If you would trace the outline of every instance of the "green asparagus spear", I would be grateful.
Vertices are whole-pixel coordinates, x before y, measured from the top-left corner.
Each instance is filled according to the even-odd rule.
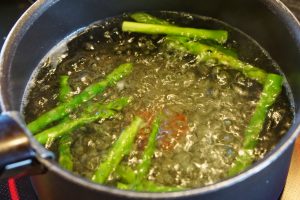
[[[173,25],[162,19],[157,18],[149,14],[142,12],[138,12],[130,15],[131,18],[140,23],[154,24],[163,25]],[[201,43],[211,46],[212,46],[218,50],[227,55],[228,55],[232,56],[236,58],[238,57],[236,52],[233,50],[222,46],[217,44],[210,41],[201,41]]]
[[[119,165],[116,171],[119,176],[126,182],[126,184],[124,183],[119,182],[117,185],[117,188],[125,190],[130,190],[148,192],[170,192],[179,191],[187,189],[187,188],[180,187],[176,186],[177,187],[169,186],[165,186],[158,184],[155,183],[151,181],[143,180],[138,184],[137,185],[131,184],[135,182],[136,182],[137,175],[130,167],[121,165]]]
[[[61,166],[66,169],[70,171],[73,169],[73,163],[71,151],[71,147],[72,139],[71,135],[67,134],[63,135],[65,136],[62,136],[59,142],[58,151],[59,156],[58,161],[60,165]],[[60,87],[59,94],[59,99],[60,103],[63,103],[69,101],[71,97],[71,94],[72,90],[69,84],[69,76],[64,75],[60,77],[59,83]],[[52,137],[52,141],[47,140],[45,147],[46,146],[50,146],[54,140]],[[69,120],[69,116],[67,116],[62,119],[62,122],[65,122]]]
[[[151,160],[153,156],[155,150],[156,142],[156,137],[158,133],[159,129],[160,121],[158,117],[154,120],[152,127],[152,130],[150,134],[148,139],[148,143],[143,153],[141,161],[138,165],[137,168],[137,173],[134,172],[130,167],[121,165],[117,168],[116,173],[124,180],[128,183],[132,185],[132,187],[136,187],[135,186],[140,184],[145,178],[146,180],[146,175],[148,172],[150,168]]]
[[[79,127],[93,122],[99,119],[106,119],[111,117],[115,115],[116,113],[115,111],[109,110],[103,110],[102,112],[95,116],[89,117],[91,116],[86,117],[82,117],[77,119],[71,120],[66,121],[59,124],[42,132],[37,134],[34,136],[36,140],[42,144],[46,144],[48,140],[53,141],[57,138],[58,138]]]
[[[120,164],[117,168],[115,172],[122,180],[123,181],[129,184],[134,183],[136,179],[136,175],[135,171],[134,171],[128,166],[127,166]]]
[[[213,48],[222,53],[228,56],[234,57],[234,58],[238,59],[238,55],[236,51],[236,50],[229,48],[223,46],[207,40],[208,41],[199,41],[199,43],[209,46],[213,47]]]
[[[69,134],[65,135],[60,139],[59,144],[58,150],[59,152],[59,159],[58,159],[60,166],[61,166],[66,169],[71,171],[73,168],[73,163],[71,151],[70,147],[72,142],[72,138],[71,135],[67,135]]]
[[[217,42],[222,44],[226,42],[228,38],[228,32],[223,30],[209,30],[203,29],[189,28],[173,26],[169,25],[165,25],[149,24],[124,21],[122,25],[122,30],[126,32],[133,32],[149,34],[163,34],[179,36],[183,36],[194,39],[202,39],[213,40]]]
[[[59,98],[59,100],[61,103],[66,102],[70,99],[71,95],[71,93],[72,89],[70,87],[68,82],[69,78],[69,76],[63,75],[64,76],[60,76],[60,82],[59,80],[60,85]]]
[[[141,162],[137,167],[137,173],[136,173],[129,167],[124,166],[120,165],[117,169],[117,171],[116,171],[122,179],[128,183],[129,184],[125,184],[120,182],[116,185],[119,189],[128,190],[152,192],[167,192],[180,191],[184,189],[185,188],[179,187],[173,187],[160,185],[150,181],[147,181],[145,177],[149,170],[151,161],[152,158],[155,150],[156,138],[159,129],[160,121],[157,117],[153,122],[152,129],[152,130],[149,137],[147,146],[146,147],[142,157]]]
[[[143,182],[141,186],[143,187],[137,187],[137,191],[143,191],[144,189],[149,192],[172,192],[185,190],[188,188],[184,188],[179,186],[174,187],[170,186],[165,186],[158,184],[155,183],[151,181],[147,181]]]
[[[132,185],[125,184],[120,182],[117,184],[117,188],[119,189],[126,190],[131,190],[143,192],[173,192],[185,190],[188,188],[179,187],[165,186],[158,184],[155,183],[151,181],[143,181],[142,183],[138,185],[137,185],[133,190]]]
[[[101,93],[109,86],[113,85],[122,78],[132,72],[132,67],[133,67],[132,63],[126,63],[121,65],[114,70],[103,80],[97,83],[93,84],[89,86],[79,94],[75,96],[67,102],[63,103],[42,115],[34,121],[28,124],[28,128],[34,135],[43,129],[48,125],[53,122],[62,118],[75,109],[81,104],[91,99],[97,95]]]
[[[107,109],[115,111],[120,111],[132,101],[132,97],[123,97],[116,99],[106,104],[98,103],[92,103],[86,106],[86,107],[83,111],[81,116],[87,115],[97,115],[98,112],[104,109]]]
[[[233,176],[240,173],[241,172],[247,168],[252,164],[253,160],[254,160],[252,151],[242,150],[240,154],[236,157],[232,168],[229,169],[228,174],[229,177]]]
[[[253,155],[253,151],[257,144],[259,135],[263,128],[264,123],[269,109],[274,103],[281,92],[282,88],[283,81],[283,77],[279,75],[275,74],[268,74],[261,94],[254,113],[247,128],[246,129],[244,135],[244,139],[242,149],[242,154],[238,155],[235,162],[233,166],[229,171],[229,176],[235,175],[242,171],[246,168],[252,163],[254,158]]]
[[[138,117],[135,117],[135,118],[129,126],[123,131],[118,139],[113,145],[113,146],[105,159],[99,166],[96,170],[92,178],[93,181],[102,184],[106,182],[108,177],[111,173],[115,171],[123,157],[129,153],[132,148],[134,141],[135,138],[137,134],[143,123],[142,119]]]
[[[244,137],[243,147],[247,149],[253,149],[257,144],[257,139],[259,134],[262,129],[269,109],[274,103],[281,92],[282,88],[283,81],[283,77],[279,75],[275,74],[268,74],[266,80],[262,93],[261,93],[259,102],[257,104],[255,111],[247,128],[244,134],[245,138]]]
[[[143,153],[143,155],[141,161],[137,167],[137,178],[135,184],[135,185],[139,185],[140,182],[145,179],[147,174],[149,171],[151,163],[152,157],[153,157],[156,145],[156,137],[158,133],[160,124],[160,121],[158,117],[154,120],[152,127],[152,130],[149,136],[147,145]]]
[[[118,182],[117,184],[117,188],[123,190],[132,190],[131,187],[131,185],[125,184],[121,182]]]
[[[203,44],[196,42],[191,41],[187,41],[187,39],[182,37],[167,37],[166,40],[168,41],[168,45],[179,50],[184,51],[184,50],[196,55],[197,55],[199,60],[204,62],[208,60],[213,59],[217,61],[221,64],[225,65],[231,68],[242,72],[245,76],[249,78],[257,81],[262,84],[264,84],[266,79],[267,73],[263,70],[252,65],[244,62],[232,56],[227,55],[219,51],[215,48],[214,47]]]
[[[94,104],[91,106],[95,107],[99,110],[95,113],[91,112],[90,113],[86,113],[84,112],[79,118],[71,120],[67,120],[59,124],[40,133],[34,136],[36,140],[40,142],[42,144],[46,144],[47,141],[53,141],[58,138],[65,135],[76,128],[87,124],[95,121],[99,119],[106,119],[114,116],[118,110],[125,107],[129,102],[131,98],[122,98],[115,100],[105,105],[101,104]]]
[[[164,20],[160,19],[146,13],[142,12],[137,12],[130,15],[130,17],[136,21],[136,22],[149,24],[166,25],[173,25],[168,22]]]

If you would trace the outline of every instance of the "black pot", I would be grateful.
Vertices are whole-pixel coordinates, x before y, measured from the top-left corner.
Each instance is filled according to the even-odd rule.
[[[230,200],[234,199],[265,200],[278,199],[285,183],[294,142],[299,130],[300,80],[300,25],[292,14],[280,1],[268,0],[174,0],[109,0],[39,0],[21,17],[10,33],[2,50],[0,63],[1,75],[0,80],[2,109],[4,113],[0,118],[0,176],[5,177],[14,175],[18,173],[29,174],[42,174],[32,176],[32,182],[40,199],[106,199],[175,199]],[[254,164],[250,169],[235,177],[210,186],[181,192],[169,193],[140,193],[120,190],[92,183],[61,169],[53,160],[52,154],[45,149],[32,138],[18,112],[20,108],[23,92],[33,70],[48,51],[64,38],[80,28],[88,25],[95,21],[120,14],[124,12],[141,11],[162,10],[181,11],[208,16],[222,20],[240,29],[251,36],[262,45],[282,68],[292,89],[294,97],[296,110],[296,117],[294,125],[273,150],[262,160]]]

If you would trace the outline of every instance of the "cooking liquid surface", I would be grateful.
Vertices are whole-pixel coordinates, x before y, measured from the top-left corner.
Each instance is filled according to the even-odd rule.
[[[105,102],[121,97],[128,96],[133,97],[133,101],[114,118],[103,121],[98,121],[72,132],[73,141],[71,150],[74,163],[74,173],[90,178],[114,142],[119,136],[122,130],[130,123],[134,116],[141,116],[150,126],[139,131],[133,151],[121,162],[134,169],[141,157],[141,153],[147,141],[147,137],[154,116],[160,113],[164,116],[157,139],[157,147],[149,174],[148,179],[158,183],[170,186],[178,185],[189,188],[194,188],[215,183],[226,177],[227,173],[238,154],[243,141],[243,133],[246,128],[253,113],[260,94],[262,90],[262,86],[256,82],[245,77],[242,73],[217,64],[213,60],[207,63],[198,62],[197,57],[169,49],[165,44],[162,36],[152,36],[140,34],[124,33],[120,30],[120,24],[124,19],[129,20],[129,16],[125,15],[97,23],[68,43],[68,51],[59,54],[59,57],[47,55],[37,73],[33,77],[28,88],[28,92],[24,99],[24,113],[27,122],[31,122],[41,114],[59,104],[58,100],[59,76],[64,75],[69,75],[69,82],[73,90],[73,96],[79,93],[87,86],[102,79],[116,67],[120,64],[127,62],[134,63],[133,73],[124,78],[115,86],[108,89],[102,94],[92,100],[96,102]],[[222,23],[212,19],[180,13],[161,12],[153,14],[178,25],[203,28],[220,28],[228,30],[230,39],[228,46],[236,49],[242,60],[247,61],[270,72],[278,73],[274,63],[256,43],[240,32]],[[285,89],[270,111],[263,131],[260,136],[258,145],[252,153],[256,160],[261,158],[276,144],[292,123],[293,111]],[[119,178],[115,175],[111,175],[107,184],[115,185]],[[57,141],[48,147],[55,152],[57,151]],[[71,118],[76,118],[79,111],[72,114]]]

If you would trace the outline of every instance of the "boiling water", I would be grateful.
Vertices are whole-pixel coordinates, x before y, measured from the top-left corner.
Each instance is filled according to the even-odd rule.
[[[253,113],[262,89],[261,85],[245,77],[242,73],[212,62],[204,64],[198,61],[196,56],[168,49],[165,45],[163,37],[128,33],[123,33],[120,29],[120,24],[124,19],[129,20],[127,14],[93,24],[84,31],[76,34],[76,37],[69,38],[47,55],[33,76],[28,87],[28,91],[24,98],[24,114],[28,123],[58,104],[58,81],[60,75],[69,75],[74,96],[79,93],[90,84],[102,79],[118,65],[127,62],[134,62],[134,70],[129,76],[124,78],[114,87],[109,88],[102,94],[92,100],[96,102],[106,102],[120,97],[129,96],[133,97],[133,102],[114,118],[109,120],[95,122],[72,132],[73,141],[71,149],[74,162],[74,173],[90,178],[124,127],[128,125],[135,115],[150,115],[160,112],[170,118],[180,118],[177,130],[168,129],[168,120],[161,125],[157,141],[157,147],[150,171],[148,179],[166,185],[179,185],[189,188],[199,187],[217,182],[225,178],[241,147],[243,140],[243,133]],[[241,59],[263,68],[269,72],[279,73],[279,69],[266,52],[247,36],[236,29],[214,19],[185,14],[185,13],[161,12],[153,14],[182,26],[225,29],[229,31],[230,40],[226,46],[236,49]],[[255,159],[260,159],[276,144],[292,123],[293,110],[285,87],[284,91],[270,111],[258,144],[253,153]],[[143,135],[139,135],[136,141],[134,149],[129,156],[124,159],[123,163],[134,168],[137,164],[141,156],[140,151],[145,143]],[[117,176],[111,175],[108,184],[114,185],[118,180]],[[49,148],[55,152],[57,151],[57,144],[55,143]],[[176,131],[176,138],[168,138],[171,133]],[[76,118],[76,113],[70,117]]]

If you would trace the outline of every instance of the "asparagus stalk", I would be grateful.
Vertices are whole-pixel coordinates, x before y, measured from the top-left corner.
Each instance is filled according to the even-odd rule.
[[[63,135],[60,140],[58,150],[59,154],[59,158],[58,160],[61,166],[70,171],[73,169],[73,164],[71,151],[70,149],[72,141],[72,137],[68,134],[67,133],[74,129],[76,127],[78,127],[86,124],[89,122],[83,120],[81,124],[79,120],[79,124],[74,123],[74,127],[70,126],[71,121],[70,119],[66,117],[62,123],[67,122],[68,122],[66,127],[71,129],[66,131],[63,129],[61,129],[62,132],[61,134],[56,133],[59,135],[63,134]],[[83,112],[82,117],[89,116],[97,116],[97,113],[102,112],[105,110],[119,111],[123,109],[131,100],[131,98],[120,98],[105,105],[101,104],[93,103],[88,106],[87,107],[86,111]],[[49,136],[46,142],[46,146],[51,145],[51,143],[58,137]],[[110,111],[107,112],[112,114],[113,117],[114,113]],[[49,135],[57,135],[54,133],[49,133]],[[56,130],[60,130],[60,129],[56,129]]]
[[[153,192],[170,192],[183,190],[185,188],[179,187],[175,187],[165,186],[158,184],[155,183],[151,181],[147,181],[145,177],[149,170],[151,162],[155,149],[156,141],[156,137],[159,130],[160,121],[157,117],[153,123],[151,132],[148,141],[148,143],[143,154],[143,156],[140,163],[137,167],[137,173],[136,173],[129,167],[124,166],[120,165],[117,169],[117,172],[121,178],[127,182],[129,184],[125,184],[120,182],[116,185],[119,189],[128,190],[142,191]]]
[[[133,67],[132,63],[126,63],[121,65],[114,70],[103,80],[97,83],[93,84],[89,86],[79,94],[75,96],[67,102],[63,103],[42,115],[34,121],[28,124],[28,128],[34,135],[43,129],[48,125],[53,122],[62,118],[75,109],[82,103],[87,101],[91,99],[97,95],[101,93],[108,87],[114,85],[122,78],[132,72],[132,67]]]
[[[157,184],[151,181],[144,181],[139,185],[137,185],[134,189],[135,191],[146,192],[172,192],[181,191],[186,189],[188,188],[176,187],[169,186],[165,186],[158,184]],[[133,190],[131,185],[126,184],[119,182],[117,185],[118,190],[119,189],[126,190]]]
[[[130,15],[130,17],[136,21],[136,22],[143,23],[153,24],[164,25],[173,25],[162,19],[157,18],[149,14],[142,12],[138,12]],[[215,48],[225,54],[236,58],[238,57],[237,53],[234,50],[230,49],[209,41],[201,41],[201,43],[211,46]]]
[[[185,189],[187,188],[179,187],[165,186],[158,184],[155,183],[151,181],[143,180],[138,184],[134,185],[132,183],[136,182],[137,175],[131,168],[126,166],[120,165],[118,167],[116,171],[117,173],[126,183],[118,182],[117,184],[117,188],[125,190],[130,190],[152,192],[167,192],[180,191]]]
[[[203,41],[199,42],[199,43],[209,46],[222,53],[228,56],[230,56],[234,58],[238,59],[238,55],[236,51],[233,49],[224,47],[224,46],[214,43],[210,41]]]
[[[127,182],[127,184],[120,182],[117,183],[117,188],[119,189],[126,190],[130,190],[146,192],[172,192],[184,190],[187,188],[179,187],[165,186],[155,183],[152,181],[143,180],[138,184],[131,184],[135,182],[136,182],[137,175],[130,167],[126,167],[121,165],[117,168],[117,172],[121,177],[122,179]]]
[[[83,117],[85,115],[97,115],[98,112],[104,110],[102,109],[107,110],[105,109],[116,111],[120,111],[132,101],[132,97],[121,97],[106,104],[98,103],[93,103],[87,106],[83,112],[82,113]]]
[[[68,82],[69,80],[69,76],[63,75],[64,76],[60,76],[60,80],[59,81],[60,85],[59,96],[59,101],[63,103],[63,102],[67,102],[70,98],[71,97],[71,93],[72,89],[70,87]]]
[[[150,167],[152,158],[154,154],[156,146],[156,137],[159,131],[160,122],[159,118],[156,118],[153,123],[151,132],[148,139],[148,143],[143,153],[143,155],[141,161],[137,167],[137,179],[135,185],[137,185],[143,180],[146,178],[146,174],[149,172]]]
[[[160,19],[153,16],[149,14],[142,12],[137,12],[130,15],[130,17],[136,21],[136,22],[149,24],[166,25],[171,25],[172,27],[172,24],[171,24],[165,20]]]
[[[175,48],[182,51],[187,51],[198,56],[198,59],[200,59],[200,61],[204,61],[204,62],[210,59],[214,59],[219,62],[219,63],[227,66],[231,68],[242,72],[245,76],[258,82],[262,84],[264,84],[267,76],[267,73],[263,70],[252,65],[244,62],[232,56],[227,55],[213,47],[203,44],[191,41],[187,41],[187,39],[182,37],[167,37],[166,40],[167,40],[170,47]]]
[[[124,180],[128,183],[132,185],[133,189],[136,185],[139,185],[145,178],[146,180],[146,175],[148,172],[150,168],[151,162],[151,160],[154,154],[156,143],[156,137],[158,133],[160,124],[160,122],[159,118],[156,118],[153,123],[151,132],[148,139],[148,143],[143,153],[141,161],[138,165],[137,168],[137,173],[134,172],[130,167],[121,165],[117,168],[116,173]]]
[[[190,28],[180,27],[169,25],[165,25],[149,24],[133,22],[125,21],[122,24],[122,30],[126,32],[133,32],[149,34],[165,34],[169,35],[182,36],[194,39],[202,39],[213,40],[217,42],[222,44],[226,42],[228,38],[228,32],[223,30],[210,30],[202,29]]]
[[[118,139],[113,145],[113,146],[104,161],[99,165],[94,174],[92,177],[92,181],[99,183],[103,183],[102,184],[106,182],[108,177],[111,173],[115,171],[124,156],[128,154],[132,148],[136,135],[143,123],[142,119],[138,117],[135,117],[134,119],[128,127],[123,131]]]
[[[58,161],[60,165],[61,166],[66,169],[71,171],[73,168],[73,163],[71,151],[70,146],[71,148],[72,138],[69,134],[66,134],[60,139],[58,149],[59,156]],[[69,84],[69,76],[64,75],[60,77],[59,83],[60,87],[59,94],[59,99],[60,103],[63,103],[68,101],[71,97],[71,92],[72,90]],[[69,116],[65,116],[67,117],[63,118],[62,122],[65,122],[69,120]],[[51,145],[52,141],[47,140],[46,145],[46,146]],[[51,144],[47,144],[48,141]]]
[[[129,184],[134,183],[136,179],[136,175],[135,171],[134,171],[128,166],[127,166],[120,164],[117,168],[115,172],[122,180],[123,181]]]
[[[93,122],[99,119],[106,119],[114,116],[118,110],[125,107],[129,102],[131,98],[122,98],[115,100],[105,105],[101,104],[93,104],[91,105],[98,108],[98,112],[94,113],[83,113],[82,116],[76,119],[72,120],[70,119],[63,122],[38,134],[34,136],[36,140],[43,144],[43,145],[47,143],[48,140],[53,141],[58,138],[65,135],[76,128]]]
[[[60,139],[59,144],[58,150],[59,152],[59,158],[58,160],[60,165],[64,168],[71,171],[73,168],[73,163],[71,151],[70,147],[72,142],[72,138],[71,135],[67,134],[68,135],[65,135]]]
[[[77,128],[86,124],[91,123],[99,119],[106,119],[111,117],[115,115],[115,111],[109,110],[104,110],[96,116],[94,116],[90,117],[90,116],[78,118],[79,119],[69,120],[61,123],[38,134],[34,136],[36,140],[42,144],[46,144],[48,140],[53,141],[58,138]]]
[[[234,162],[233,166],[229,171],[229,175],[232,176],[237,174],[242,171],[250,165],[252,164],[254,158],[253,151],[257,144],[259,135],[263,128],[264,123],[269,109],[274,103],[281,92],[282,88],[283,81],[283,77],[279,75],[275,74],[268,74],[261,94],[254,113],[251,119],[249,124],[244,133],[244,139],[242,149],[242,154],[238,155],[235,162]]]
[[[283,77],[279,75],[275,74],[268,74],[266,80],[262,93],[261,93],[259,102],[257,104],[255,111],[247,128],[245,132],[245,138],[243,144],[244,148],[249,149],[250,147],[250,149],[254,148],[257,144],[257,139],[259,134],[263,127],[268,111],[270,108],[274,103],[281,92],[282,88],[283,81]]]
[[[58,161],[61,167],[65,168],[67,170],[72,171],[73,169],[73,157],[71,152],[72,136],[66,132],[60,139],[58,147],[58,152],[59,156],[58,157]],[[72,90],[69,84],[69,76],[65,75],[64,75],[60,77],[59,85],[60,85],[59,95],[59,99],[60,103],[68,102],[71,99],[72,95]],[[50,140],[48,139],[45,145],[47,148],[47,146],[51,146],[53,141],[57,138],[52,137]],[[71,119],[70,118],[69,116],[65,116],[62,120],[61,122],[66,122]]]

